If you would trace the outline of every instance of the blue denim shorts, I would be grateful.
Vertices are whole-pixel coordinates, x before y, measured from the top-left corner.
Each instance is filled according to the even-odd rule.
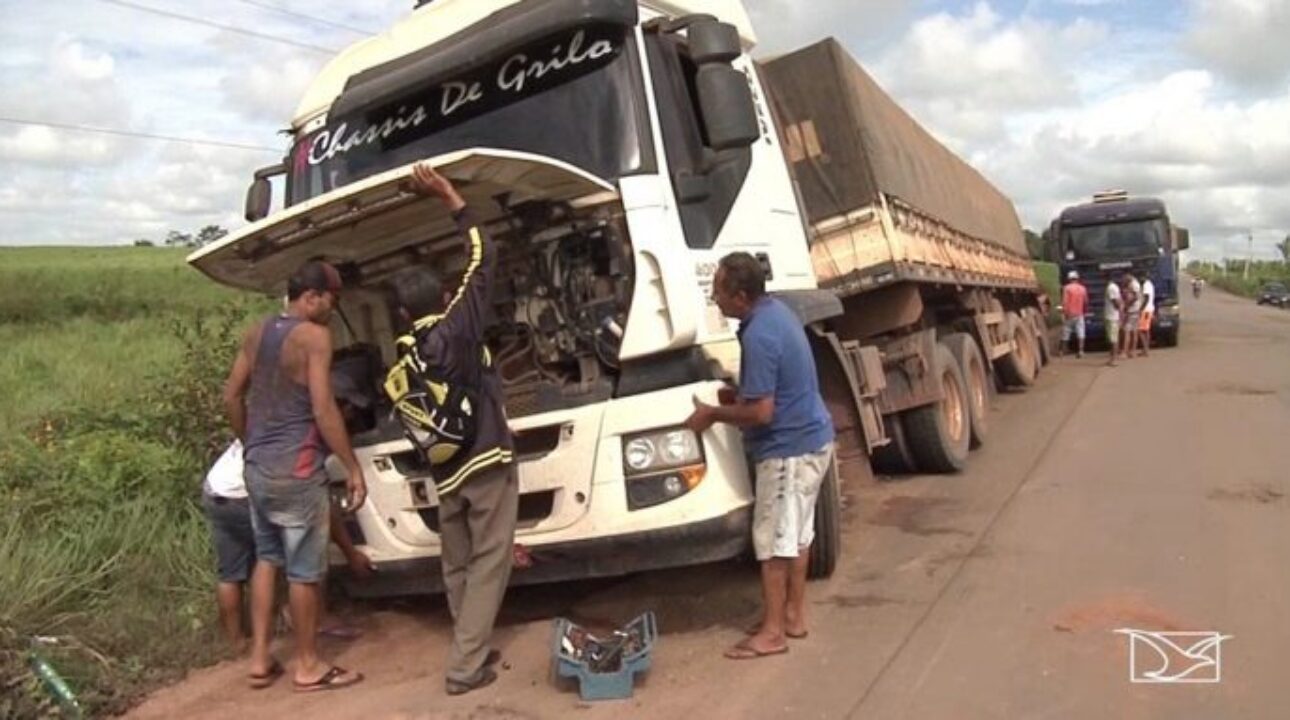
[[[327,549],[329,537],[330,500],[326,490],[325,477],[307,480],[296,479],[270,479],[257,472],[248,464],[246,468],[247,486],[251,501],[251,523],[254,530],[255,551],[258,558],[274,566],[284,568],[289,583],[315,583],[323,581],[327,568]]]
[[[246,582],[256,558],[256,547],[248,499],[225,498],[203,493],[202,506],[210,526],[213,545],[216,553],[219,582],[234,583]]]

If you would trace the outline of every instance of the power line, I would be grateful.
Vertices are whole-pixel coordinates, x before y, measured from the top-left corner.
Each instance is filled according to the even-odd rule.
[[[319,25],[348,31],[367,36],[376,35],[374,31],[330,21],[310,15],[293,11],[273,4],[258,2],[254,0],[235,0],[243,4],[279,13],[287,16],[305,20]]]
[[[63,130],[174,142],[193,145],[211,146],[282,154],[283,149],[224,141],[199,139],[147,133],[109,128],[105,128],[5,117],[0,116],[0,122],[20,125],[45,127]]]
[[[222,24],[196,17],[133,3],[126,0],[99,0],[103,2],[168,18],[201,25],[255,38],[279,43],[330,55],[340,51],[336,49],[303,43],[273,35],[262,33]]]

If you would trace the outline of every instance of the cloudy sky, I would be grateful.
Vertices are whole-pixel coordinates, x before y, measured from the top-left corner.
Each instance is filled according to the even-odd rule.
[[[1256,257],[1276,258],[1273,245],[1290,231],[1290,0],[747,0],[766,55],[782,52],[834,33],[904,107],[1014,199],[1026,226],[1041,230],[1056,211],[1102,188],[1117,187],[1165,198],[1176,220],[1193,231],[1193,257],[1244,256],[1246,232],[1253,232]],[[121,244],[213,223],[237,227],[244,190],[253,170],[278,160],[284,141],[280,133],[311,75],[334,50],[386,26],[409,10],[413,0],[59,0],[48,2],[0,1],[0,244]],[[208,145],[72,131],[27,123],[82,126],[221,143]]]

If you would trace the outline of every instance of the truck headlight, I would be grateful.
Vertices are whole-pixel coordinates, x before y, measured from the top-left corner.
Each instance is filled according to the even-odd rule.
[[[707,473],[702,445],[698,437],[688,429],[677,426],[623,437],[623,454],[628,510],[636,510],[664,503],[684,495],[696,487]]]
[[[623,454],[626,476],[632,476],[655,472],[664,469],[675,468],[702,463],[703,456],[700,442],[693,432],[685,428],[679,427],[628,436],[623,439]]]

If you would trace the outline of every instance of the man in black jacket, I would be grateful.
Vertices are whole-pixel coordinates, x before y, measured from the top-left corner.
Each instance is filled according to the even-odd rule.
[[[501,382],[484,343],[483,334],[492,321],[491,299],[497,264],[497,250],[480,225],[472,220],[467,205],[450,181],[423,162],[413,168],[413,188],[418,194],[443,201],[467,241],[467,267],[455,295],[445,292],[441,279],[428,267],[416,266],[401,271],[391,280],[400,313],[413,325],[413,333],[398,340],[401,347],[419,354],[418,363],[449,383],[469,388],[473,397],[474,434],[451,460],[430,466],[439,501],[442,570],[454,631],[446,678],[447,693],[456,695],[487,685],[497,679],[493,667],[500,655],[488,647],[493,628],[509,579],[517,513],[518,493],[512,453],[513,445],[504,410]]]

